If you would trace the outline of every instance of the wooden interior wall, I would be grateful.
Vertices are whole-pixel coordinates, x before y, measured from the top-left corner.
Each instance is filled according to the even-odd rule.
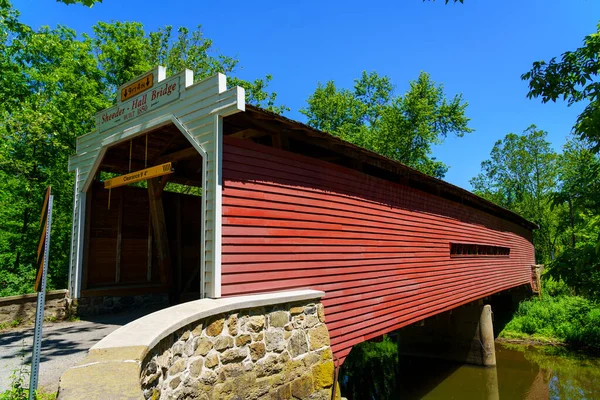
[[[101,183],[95,183],[92,187],[89,217],[89,230],[87,262],[85,266],[87,277],[86,288],[91,289],[100,287],[142,284],[156,285],[160,282],[155,245],[151,244],[151,255],[150,279],[148,279],[149,263],[149,206],[147,189],[131,186],[125,186],[113,189],[111,195],[111,206],[108,210],[108,192]],[[172,264],[173,284],[181,283],[178,287],[184,288],[187,282],[191,291],[199,292],[199,274],[190,280],[200,264],[201,197],[163,191],[163,198]]]
[[[325,291],[324,305],[333,348],[337,356],[344,359],[353,345],[454,307],[512,287],[530,283],[534,252],[530,231],[513,223],[449,200],[322,161],[242,140],[225,137],[223,149],[223,222],[222,291],[225,296],[299,288],[311,288]],[[510,256],[450,256],[451,242],[485,244],[510,248]]]
[[[108,208],[108,201],[109,195],[108,191],[104,189],[102,183],[95,183],[91,189],[92,199],[90,203],[89,218],[89,230],[87,262],[86,274],[87,276],[86,288],[94,288],[116,283],[116,278],[117,240],[118,230],[119,208],[124,190],[115,190],[111,192],[111,209]]]
[[[168,192],[163,192],[169,242],[172,264],[174,270],[173,283],[179,292],[192,292],[197,295],[194,299],[199,299],[200,277],[199,273],[200,263],[201,219],[201,197]],[[183,300],[191,300],[190,297]]]

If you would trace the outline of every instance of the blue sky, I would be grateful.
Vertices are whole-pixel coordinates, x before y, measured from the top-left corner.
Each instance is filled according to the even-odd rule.
[[[449,97],[460,92],[469,104],[467,112],[475,132],[462,138],[448,138],[444,144],[435,148],[434,155],[451,167],[444,180],[470,190],[469,179],[479,173],[481,161],[487,158],[494,143],[508,133],[520,133],[532,123],[547,131],[555,149],[560,150],[582,106],[567,107],[566,103],[548,104],[526,99],[527,85],[519,76],[529,69],[533,61],[548,59],[580,46],[585,35],[594,32],[600,19],[600,2],[596,0],[465,0],[465,4],[444,4],[443,0],[434,3],[411,0],[380,2],[349,1],[255,2],[153,1],[106,0],[90,9],[79,5],[66,6],[53,0],[13,0],[23,22],[35,26],[64,24],[80,33],[91,33],[91,26],[100,21],[141,21],[149,31],[165,25],[194,27],[201,24],[206,36],[212,39],[219,53],[239,57],[241,64],[238,77],[252,79],[270,73],[275,78],[270,88],[278,93],[280,102],[291,108],[287,116],[302,121],[306,120],[298,111],[319,82],[334,80],[339,87],[350,87],[363,70],[373,71],[390,76],[398,94],[405,93],[409,81],[415,79],[421,70],[430,73],[434,81],[443,84]]]

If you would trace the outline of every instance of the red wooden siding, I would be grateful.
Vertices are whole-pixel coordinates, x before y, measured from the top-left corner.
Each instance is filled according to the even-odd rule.
[[[325,291],[324,305],[334,353],[343,360],[355,344],[457,306],[515,286],[530,283],[534,252],[530,232],[523,227],[486,213],[412,188],[380,179],[322,161],[245,141],[225,137],[223,149],[223,211],[222,288],[223,296],[298,288],[311,288]],[[510,248],[510,256],[476,256],[450,257],[450,243],[474,243]]]

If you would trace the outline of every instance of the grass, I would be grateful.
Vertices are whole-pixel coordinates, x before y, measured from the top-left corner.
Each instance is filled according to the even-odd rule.
[[[22,321],[21,319],[14,319],[14,320],[0,324],[0,331],[10,328],[14,328],[20,325]]]
[[[25,355],[26,351],[25,342],[23,341],[19,356],[21,361],[18,368],[12,371],[11,378],[10,376],[11,385],[10,389],[0,393],[0,400],[29,400],[29,394],[28,383],[30,366],[25,364]],[[56,393],[46,393],[37,390],[34,397],[37,400],[56,400]]]
[[[5,322],[0,324],[0,331],[6,330],[6,329],[19,327],[23,323],[23,319],[15,319],[9,322]],[[70,322],[76,322],[80,321],[80,317],[76,315],[71,315],[63,320]],[[54,316],[49,317],[44,319],[44,322],[49,322],[54,323],[63,321]],[[29,325],[33,325],[33,321],[27,324]]]
[[[80,317],[78,315],[72,314],[71,316],[70,314],[67,320],[67,321],[72,322],[78,322],[80,321]]]
[[[592,300],[583,297],[571,295],[567,287],[560,283],[549,281],[544,284],[544,295],[540,298],[536,298],[522,302],[512,320],[508,323],[500,334],[500,337],[511,339],[530,339],[542,342],[560,342],[576,348],[593,348],[600,351],[600,304]]]
[[[29,390],[24,388],[12,388],[0,394],[0,400],[29,400]],[[36,390],[35,399],[38,400],[56,400],[56,394],[52,393],[44,393]]]

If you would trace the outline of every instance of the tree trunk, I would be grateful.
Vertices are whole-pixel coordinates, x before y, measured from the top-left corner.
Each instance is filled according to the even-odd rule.
[[[572,201],[570,197],[568,199],[569,212],[570,216],[571,234],[571,244],[572,248],[575,248],[576,244],[576,240],[574,228],[574,214]]]

